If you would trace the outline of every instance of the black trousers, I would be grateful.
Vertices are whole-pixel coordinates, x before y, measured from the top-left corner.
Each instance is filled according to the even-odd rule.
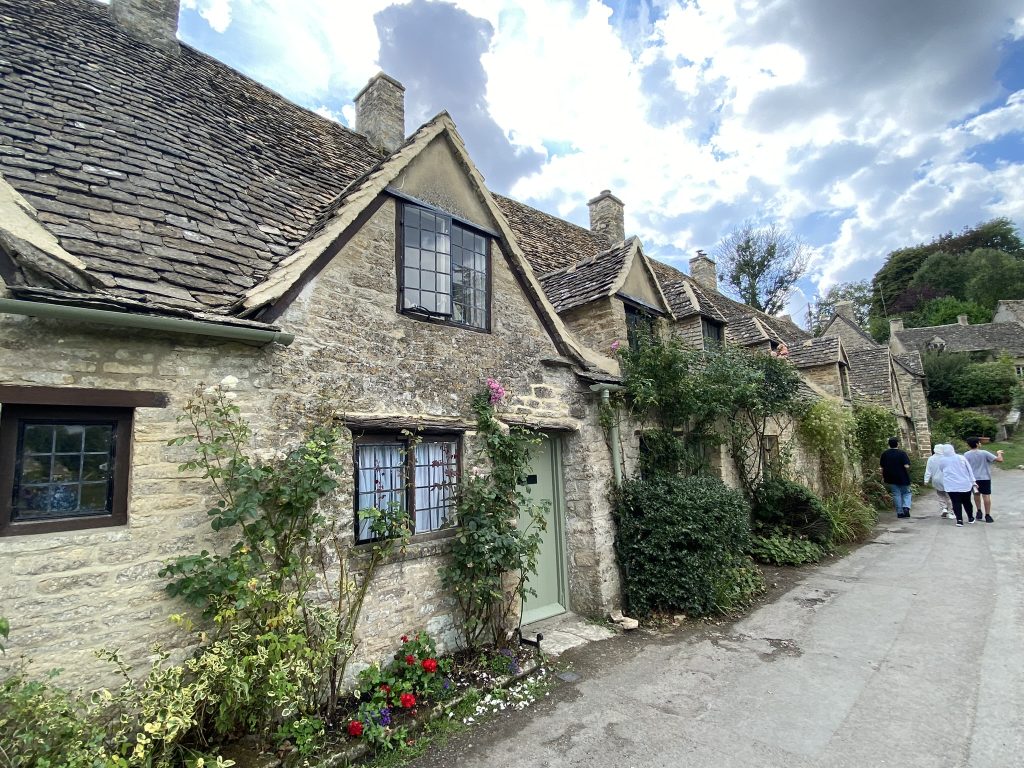
[[[969,491],[962,492],[952,491],[946,491],[950,498],[952,505],[954,514],[958,523],[962,522],[962,511],[966,511],[969,520],[974,520],[973,508],[971,498],[973,494]]]

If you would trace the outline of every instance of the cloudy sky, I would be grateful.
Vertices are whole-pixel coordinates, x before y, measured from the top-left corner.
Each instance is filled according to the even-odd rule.
[[[407,133],[444,108],[451,114],[491,189],[586,226],[586,200],[608,187],[626,203],[626,233],[640,235],[649,254],[682,265],[697,247],[708,250],[744,221],[777,222],[797,233],[815,250],[811,271],[790,302],[796,317],[816,290],[873,274],[888,251],[1003,215],[1024,227],[1024,0],[451,0],[182,0],[181,38],[313,110],[352,125],[352,96],[381,68],[406,86]]]

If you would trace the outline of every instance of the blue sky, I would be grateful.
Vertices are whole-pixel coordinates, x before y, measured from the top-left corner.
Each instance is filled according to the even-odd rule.
[[[586,200],[609,187],[626,203],[627,233],[640,235],[649,254],[682,265],[697,248],[712,251],[720,238],[746,221],[777,223],[794,231],[813,248],[812,270],[793,294],[789,309],[798,317],[810,296],[836,282],[870,277],[890,250],[1003,215],[1024,226],[1024,0],[773,0],[549,0],[407,0],[182,0],[180,38],[331,119],[350,125],[353,95],[381,68],[406,85],[407,132],[443,109],[449,110],[490,188],[586,226]]]

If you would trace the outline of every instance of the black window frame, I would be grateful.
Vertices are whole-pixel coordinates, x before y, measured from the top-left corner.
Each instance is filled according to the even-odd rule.
[[[432,207],[396,197],[396,267],[397,295],[396,306],[398,313],[424,321],[489,334],[492,328],[493,306],[493,255],[494,235],[462,219]],[[446,314],[413,307],[405,307],[404,295],[405,291],[406,257],[405,226],[407,209],[415,209],[448,220],[450,238],[454,235],[453,229],[457,228],[484,239],[486,251],[484,255],[486,271],[484,278],[485,305],[483,309],[486,321],[480,326],[454,320],[454,263],[451,244],[449,248],[448,295],[452,311]]]
[[[127,525],[128,506],[134,409],[130,407],[79,405],[41,405],[4,403],[0,408],[0,537],[7,536],[80,530]],[[111,456],[113,466],[108,493],[109,513],[22,520],[14,519],[15,497],[23,461],[23,428],[33,422],[45,422],[80,426],[106,424],[112,424],[114,429]]]
[[[657,316],[651,312],[630,302],[623,301],[627,343],[631,351],[639,351],[640,341],[644,335],[654,339],[657,334]]]
[[[709,344],[717,346],[722,346],[725,341],[724,324],[701,315],[701,324],[703,345],[705,349],[709,349]]]
[[[353,537],[356,545],[370,544],[381,539],[373,536],[360,537],[360,510],[365,508],[360,506],[359,463],[359,446],[376,445],[398,446],[401,452],[403,468],[403,480],[402,497],[404,509],[408,514],[410,534],[420,538],[435,535],[458,526],[454,516],[454,492],[451,497],[452,504],[449,516],[439,528],[416,533],[416,519],[415,450],[409,449],[423,443],[454,443],[454,490],[458,489],[462,476],[463,435],[455,432],[435,432],[413,436],[391,432],[379,432],[360,435],[353,440],[352,462],[353,470],[353,502],[354,524]]]

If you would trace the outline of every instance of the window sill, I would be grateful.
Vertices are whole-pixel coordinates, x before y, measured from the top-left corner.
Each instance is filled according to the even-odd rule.
[[[382,562],[389,563],[411,561],[446,554],[455,536],[461,532],[461,528],[455,527],[432,532],[413,535],[403,551],[396,549]],[[375,541],[357,543],[353,549],[356,559],[360,561],[369,560],[372,552],[372,547]]]

